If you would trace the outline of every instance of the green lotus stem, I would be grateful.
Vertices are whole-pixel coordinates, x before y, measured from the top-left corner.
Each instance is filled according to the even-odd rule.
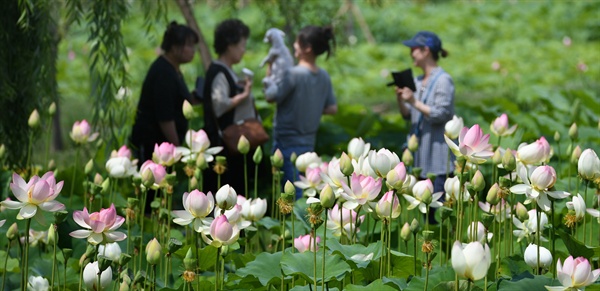
[[[217,254],[215,266],[215,291],[221,290],[219,289],[220,277],[220,264],[219,260],[221,253],[221,247],[218,247],[217,252]]]
[[[284,215],[282,215],[282,223],[281,230],[282,248],[282,254],[285,250],[285,220],[286,216]],[[293,217],[292,218],[293,220]],[[293,237],[293,234],[292,235]]]
[[[56,255],[57,243],[56,238],[53,243],[53,257],[52,270],[51,285],[50,285],[52,289],[54,287],[54,283],[56,268]],[[7,258],[8,256],[8,251],[7,253]],[[5,271],[6,273],[6,268]]]
[[[388,277],[392,274],[390,274],[391,270],[391,221],[387,224],[387,275]],[[391,219],[391,215],[390,218]]]
[[[462,166],[460,175],[459,180],[460,187],[459,189],[458,206],[457,204],[458,212],[458,219],[457,226],[458,230],[456,234],[456,240],[460,241],[462,230],[462,225],[463,207],[462,202],[463,204],[464,183],[465,183],[463,175],[465,170],[466,162],[467,161],[465,161]]]
[[[46,141],[47,139],[46,146],[45,157],[44,162],[45,160],[46,165],[48,165],[48,159],[50,146],[52,134],[52,116],[49,116],[48,121],[48,127],[47,136]]]
[[[70,193],[69,198],[69,206],[72,207],[72,202],[75,184],[76,175],[77,171],[77,167],[79,158],[79,146],[76,146],[76,151],[75,162],[73,170]]]
[[[582,241],[585,246],[586,238],[586,233],[587,235],[586,226],[586,219],[584,214],[583,223],[583,239]],[[585,187],[584,190],[584,201],[587,201],[588,199],[587,191],[588,187],[588,182],[587,180],[583,180],[583,178],[581,179],[583,182]],[[590,239],[592,236],[593,235],[590,235]],[[590,226],[592,225],[591,223]]]
[[[568,187],[567,191],[570,192],[571,192],[571,186],[572,168],[573,168],[571,164],[569,162],[568,164]],[[573,148],[573,141],[571,138],[570,147],[572,150]],[[579,193],[579,184],[577,184],[577,189],[576,193]]]
[[[537,227],[536,233],[537,241],[537,267],[536,269],[537,275],[541,275],[541,272],[539,267],[540,265],[540,245],[541,243],[540,238],[540,234],[542,230],[540,228],[540,223],[541,215],[539,210],[537,206],[537,201],[535,201],[534,204],[534,209],[536,209]]]
[[[447,151],[447,155],[446,172],[446,181],[449,177],[450,162],[451,158],[451,151],[449,147],[448,147]]]
[[[31,218],[27,219],[26,219],[25,240],[24,264],[24,271],[22,274],[22,281],[21,290],[26,290],[28,275],[28,268],[29,248],[29,234],[31,222]],[[8,254],[7,252],[7,256],[8,258]]]
[[[141,209],[140,214],[140,239],[139,252],[141,253],[143,249],[144,226],[145,210],[147,195],[147,189],[146,187],[142,187],[142,202],[140,207]],[[143,257],[141,254],[139,260],[139,264],[140,270],[142,267],[142,261]]]
[[[426,257],[425,268],[426,274],[425,285],[424,290],[428,290],[428,286],[429,272],[429,254],[430,253],[426,252]]]
[[[326,248],[327,228],[326,229],[327,222],[327,214],[325,214],[324,225],[323,232],[323,255],[322,274],[322,290],[325,290],[325,279],[326,259],[325,261],[326,255]]]
[[[554,201],[555,200],[551,199],[551,218],[552,230],[551,234],[552,246],[552,254],[555,254],[555,231],[556,227],[554,219]],[[551,267],[553,275],[553,279],[556,279],[556,266],[555,259],[556,261],[556,256],[552,256],[552,263]]]
[[[317,282],[317,251],[316,230],[314,225],[312,226],[312,230],[311,232],[313,236],[312,238],[313,240],[313,258],[314,266],[313,270],[314,280],[314,290],[317,290],[318,287]],[[324,263],[325,259],[323,256],[323,261]],[[309,245],[309,250],[310,248],[310,243]]]
[[[382,255],[380,261],[380,279],[384,278],[383,277],[383,272],[384,267],[382,266],[384,265],[383,263],[385,259],[383,254],[385,253],[385,250],[386,244],[385,244],[384,227],[385,222],[382,219],[380,236],[380,240],[382,243],[382,247],[381,245],[382,251]]]
[[[254,181],[254,199],[256,199],[258,195],[257,187],[258,181],[258,164],[255,164]]]
[[[446,265],[449,259],[450,251],[450,232],[452,225],[450,219],[447,219],[448,222],[448,226],[446,234],[446,247],[445,251],[446,251],[445,261]],[[441,247],[441,240],[440,242],[440,249]]]
[[[357,242],[358,237],[357,239],[358,224],[360,217],[360,215],[359,215],[362,205],[359,205],[359,206],[356,211],[356,221],[354,225],[354,228],[352,238],[351,240],[353,244],[354,243],[356,239]],[[350,221],[352,221],[352,217],[350,217]],[[352,228],[351,229],[352,231]]]
[[[276,206],[276,188],[276,174],[277,170],[274,168],[272,179],[271,200],[271,205],[274,207],[271,207],[271,217],[275,218],[275,216],[276,210],[275,212]]]
[[[294,210],[292,206],[291,214],[290,219],[291,217],[292,231],[292,238],[295,237],[295,222]],[[295,253],[295,242],[293,238],[292,241],[292,253]],[[284,217],[285,219],[285,216]]]
[[[416,232],[413,234],[414,238],[413,236],[414,241],[413,241],[414,259],[414,271],[415,277],[417,274],[417,234]]]
[[[444,222],[443,219],[441,225],[440,223],[439,235],[440,253],[439,259],[440,265],[441,266],[443,266],[442,246],[442,238],[443,222]]]
[[[467,280],[467,291],[470,291],[471,289],[471,280],[469,280],[471,279]]]
[[[98,263],[99,272],[97,274],[97,282],[96,286],[97,290],[102,290],[101,283],[101,277],[102,271],[100,271],[100,264]]]
[[[246,199],[249,195],[248,194],[248,182],[247,165],[247,154],[245,154],[243,155],[244,169],[244,184],[245,188],[244,197],[246,197]]]

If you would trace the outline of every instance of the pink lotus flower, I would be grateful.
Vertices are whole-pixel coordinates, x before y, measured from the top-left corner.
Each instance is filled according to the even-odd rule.
[[[48,172],[40,178],[37,176],[32,177],[28,183],[17,174],[13,172],[13,180],[10,184],[10,188],[18,201],[7,200],[2,201],[2,205],[8,209],[20,209],[16,219],[20,220],[35,217],[39,220],[43,221],[38,209],[46,211],[53,212],[64,210],[65,206],[61,203],[54,201],[62,189],[63,181],[56,183],[53,172]]]
[[[77,238],[86,238],[89,243],[95,245],[125,240],[127,236],[123,233],[116,230],[124,223],[125,219],[117,214],[113,203],[111,206],[107,209],[102,209],[98,212],[94,212],[89,215],[87,208],[84,207],[83,211],[74,211],[73,218],[77,224],[86,229],[77,230],[70,233],[71,236]]]
[[[118,157],[125,157],[129,159],[131,159],[132,155],[131,150],[125,145],[121,146],[118,151],[114,150],[111,153],[111,158]]]
[[[306,251],[312,251],[314,252],[318,250],[318,246],[314,246],[314,238],[310,235],[302,235],[294,239],[294,247],[301,253],[302,253]],[[317,236],[316,239],[317,244],[320,243],[320,237]]]
[[[449,137],[444,136],[446,142],[452,151],[457,157],[462,156],[466,158],[470,162],[477,164],[482,164],[488,159],[493,156],[492,146],[489,142],[489,134],[484,135],[479,125],[477,124],[470,128],[464,127],[461,131],[459,137],[459,143],[457,146]]]
[[[211,192],[205,194],[197,190],[192,190],[194,191],[184,193],[183,198],[183,205],[185,210],[177,210],[173,211],[173,215],[177,218],[173,218],[173,222],[180,225],[185,226],[193,222],[193,228],[197,233],[205,232],[208,230],[212,222],[212,218],[207,218],[214,208],[214,198]]]
[[[209,239],[203,232],[202,234],[204,241],[208,244],[210,244],[218,248],[224,245],[229,245],[234,243],[238,239],[239,235],[239,230],[236,225],[232,225],[224,214],[216,218],[212,223],[210,227],[210,235],[213,240]]]
[[[322,180],[321,175],[321,168],[318,167],[314,168],[306,168],[306,176],[300,175],[300,180],[293,182],[295,186],[303,190],[303,194],[309,197],[314,197],[317,193],[317,191],[320,191],[325,185]]]
[[[527,199],[524,204],[527,204],[535,200],[540,208],[544,211],[551,211],[551,203],[547,196],[550,196],[555,199],[562,199],[568,197],[570,194],[564,191],[549,191],[554,185],[556,181],[556,172],[551,166],[545,165],[536,168],[532,168],[531,176],[527,177],[527,167],[520,167],[518,172],[519,176],[524,183],[512,186],[509,190],[516,194],[527,194]]]
[[[533,143],[525,145],[520,145],[517,151],[516,157],[518,161],[524,164],[529,165],[534,165],[542,163],[546,161],[550,158],[551,152],[551,148],[549,144],[545,138],[543,136]]]
[[[397,190],[401,190],[405,180],[406,180],[407,175],[406,170],[406,168],[403,162],[401,162],[398,164],[386,174],[386,183],[388,187],[389,188]]]
[[[155,144],[153,155],[153,161],[158,164],[165,166],[170,166],[177,162],[181,158],[182,154],[176,151],[176,147],[172,144],[167,142],[164,142],[159,145]]]
[[[347,200],[343,204],[345,208],[350,209],[354,209],[360,206],[367,205],[365,206],[372,209],[371,205],[367,204],[377,198],[381,190],[382,184],[381,179],[376,179],[372,177],[360,175],[353,173],[351,177],[351,187],[349,187],[344,182],[342,185],[344,191],[340,193],[342,197]]]
[[[393,191],[387,191],[379,201],[376,206],[376,211],[377,215],[381,218],[386,218],[391,219],[397,218],[400,214],[401,211],[398,198]]]
[[[94,141],[98,137],[99,133],[91,133],[91,128],[89,124],[85,119],[81,121],[76,121],[73,125],[72,130],[70,134],[71,139],[78,144],[82,144]]]
[[[189,148],[182,147],[178,147],[177,151],[183,155],[182,161],[187,162],[191,160],[195,161],[198,155],[204,155],[206,162],[209,163],[213,161],[215,155],[222,151],[223,147],[221,146],[214,147],[210,147],[210,141],[205,131],[201,129],[202,130],[196,131],[192,130],[188,130],[185,137],[185,142]]]
[[[579,257],[575,259],[570,255],[564,262],[564,266],[559,258],[557,262],[557,276],[563,287],[545,286],[548,290],[583,290],[587,286],[593,284],[600,276],[600,269],[592,270],[589,261],[583,257]]]
[[[152,174],[154,180],[154,184],[157,186],[161,185],[166,175],[166,171],[165,167],[159,164],[157,164],[150,160],[148,160],[141,166],[139,174],[140,173],[143,177],[146,171],[149,170]]]
[[[490,128],[493,133],[498,136],[508,136],[514,133],[517,127],[517,125],[513,125],[513,126],[509,128],[508,116],[504,112],[500,117],[496,118],[492,124],[491,124]]]
[[[320,175],[322,179],[325,183],[329,184],[333,190],[336,197],[337,198],[343,190],[342,187],[343,182],[346,178],[341,171],[339,164],[340,160],[334,156],[328,164],[327,163],[327,168],[322,171]]]
[[[236,203],[231,209],[224,211],[221,210],[218,205],[215,206],[214,215],[216,219],[220,216],[226,216],[229,223],[236,226],[238,230],[246,229],[251,226],[251,222],[246,220],[242,213],[242,205]]]
[[[357,214],[354,210],[350,210],[343,207],[342,206],[341,211],[337,203],[333,208],[327,211],[328,218],[326,226],[328,230],[329,229],[333,231],[334,236],[340,236],[344,233],[349,239],[352,234],[350,231],[352,226],[352,231],[356,230],[357,233],[360,232],[360,228],[357,229]],[[358,218],[359,225],[363,221],[365,216],[363,215]]]
[[[383,148],[378,151],[371,150],[368,154],[368,162],[370,166],[377,175],[379,177],[385,177],[388,172],[392,169],[398,164],[400,163],[400,159],[396,154],[392,152],[387,149]]]
[[[412,190],[413,196],[403,194],[404,198],[411,204],[407,208],[407,210],[411,210],[417,207],[419,208],[420,212],[425,213],[427,212],[427,207],[439,208],[443,204],[437,200],[445,193],[441,192],[433,193],[434,188],[432,183],[430,179],[426,179],[428,180],[419,181],[415,184]]]

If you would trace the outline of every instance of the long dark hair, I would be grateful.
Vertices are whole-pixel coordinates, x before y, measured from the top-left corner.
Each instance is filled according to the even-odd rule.
[[[330,26],[326,26],[322,27],[309,25],[301,29],[297,36],[297,39],[301,47],[305,47],[310,46],[315,56],[319,56],[325,52],[327,52],[326,58],[330,58],[329,57],[336,45],[332,27]]]
[[[195,44],[199,42],[199,38],[196,32],[189,27],[185,25],[181,25],[174,21],[172,21],[167,28],[167,30],[165,31],[161,45],[161,49],[166,52],[170,51],[174,46],[182,46],[191,40]]]

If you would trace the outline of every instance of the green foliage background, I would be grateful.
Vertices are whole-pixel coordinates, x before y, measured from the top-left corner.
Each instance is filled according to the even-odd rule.
[[[324,117],[316,151],[329,156],[343,149],[350,137],[361,136],[377,147],[386,147],[398,152],[406,134],[406,125],[397,112],[393,90],[385,85],[390,78],[389,72],[411,67],[410,51],[400,43],[420,30],[436,31],[451,55],[439,64],[453,76],[456,87],[456,114],[463,117],[467,126],[478,123],[486,130],[489,123],[502,113],[508,113],[511,123],[518,123],[520,129],[515,137],[503,140],[503,146],[514,148],[522,141],[529,142],[544,134],[550,141],[556,130],[566,139],[568,127],[575,121],[579,125],[581,148],[591,147],[599,151],[600,81],[600,1],[503,1],[485,3],[465,1],[356,1],[377,42],[369,45],[351,13],[337,14],[344,1],[293,1],[257,0],[243,6],[237,1],[194,1],[193,6],[196,18],[210,46],[215,25],[225,18],[238,17],[251,27],[251,36],[245,58],[235,69],[250,68],[257,73],[253,90],[267,127],[271,126],[274,107],[263,101],[260,82],[266,71],[257,66],[270,47],[261,41],[265,31],[272,26],[289,31],[287,44],[290,48],[295,32],[307,24],[325,25],[334,24],[338,45],[335,55],[327,61],[323,57],[317,62],[331,74],[340,110],[335,117]],[[173,0],[152,2],[147,5],[134,1],[121,8],[130,11],[121,21],[114,20],[120,27],[126,55],[115,64],[97,60],[97,70],[122,66],[126,76],[116,75],[114,84],[104,94],[115,94],[119,86],[128,87],[130,94],[124,101],[106,102],[97,110],[90,104],[99,104],[97,93],[91,94],[95,84],[89,74],[92,60],[97,59],[96,42],[89,42],[91,17],[83,17],[69,25],[59,46],[58,69],[58,84],[62,107],[62,126],[67,133],[75,120],[91,119],[98,114],[97,124],[113,148],[126,141],[135,112],[142,81],[149,66],[156,57],[164,28],[169,21],[185,22]],[[201,61],[197,59],[181,68],[191,89],[196,76],[203,74]],[[565,37],[571,38],[572,45],[562,44]],[[491,68],[494,61],[500,66],[497,70]],[[195,120],[194,127],[201,128],[201,122]]]

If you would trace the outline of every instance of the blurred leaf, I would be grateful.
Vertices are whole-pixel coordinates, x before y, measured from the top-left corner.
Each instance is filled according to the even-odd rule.
[[[350,285],[345,286],[345,290],[351,291],[354,290],[379,290],[383,291],[390,290],[397,290],[397,289],[388,285],[384,284],[382,280],[378,279],[366,286]]]
[[[0,262],[2,262],[2,264],[0,264],[0,271],[4,273],[5,271],[8,272],[20,272],[20,260],[13,258],[9,257],[7,262],[6,269],[4,267],[4,262],[6,261],[7,257],[7,253],[4,251],[0,251]]]
[[[364,268],[368,266],[370,261],[377,260],[381,257],[382,245],[381,241],[375,242],[377,243],[372,243],[367,246],[366,247],[360,244],[344,245],[340,244],[337,239],[328,239],[327,242],[327,247],[335,254],[339,254],[343,256],[347,262],[352,262],[352,264],[357,266],[360,268]],[[361,260],[364,256],[368,256],[372,254],[372,258],[368,260]]]
[[[280,269],[279,264],[282,258],[282,253],[280,252],[275,253],[271,254],[264,252],[255,257],[256,259],[248,263],[245,267],[238,270],[236,272],[237,275],[243,278],[250,276],[254,277],[259,280],[262,285],[265,286],[268,284],[279,284],[282,274]]]
[[[541,290],[545,290],[545,285],[553,286],[553,279],[542,275],[537,275],[535,276],[528,272],[527,272],[515,277],[511,281],[503,280],[498,282],[498,290],[507,290],[522,291]]]
[[[281,267],[285,275],[298,275],[310,282],[314,281],[314,272],[315,268],[314,261],[313,252],[309,251],[301,253],[286,253],[281,260]],[[325,281],[327,282],[335,279],[339,280],[345,276],[345,274],[351,272],[352,270],[348,264],[338,255],[331,255],[326,257],[325,262],[326,266],[325,275]],[[317,282],[320,282],[323,274],[321,268],[323,261],[323,257],[317,254],[316,269]]]
[[[568,250],[570,255],[574,257],[584,257],[590,261],[594,258],[600,257],[600,247],[589,248],[584,244],[562,230],[558,229],[556,231],[559,235],[563,241]]]
[[[414,273],[414,269],[415,257],[405,254],[393,250],[391,251],[392,259],[391,257],[392,271],[394,276],[403,277],[407,277],[411,275],[415,275]],[[420,270],[420,265],[416,267]]]

